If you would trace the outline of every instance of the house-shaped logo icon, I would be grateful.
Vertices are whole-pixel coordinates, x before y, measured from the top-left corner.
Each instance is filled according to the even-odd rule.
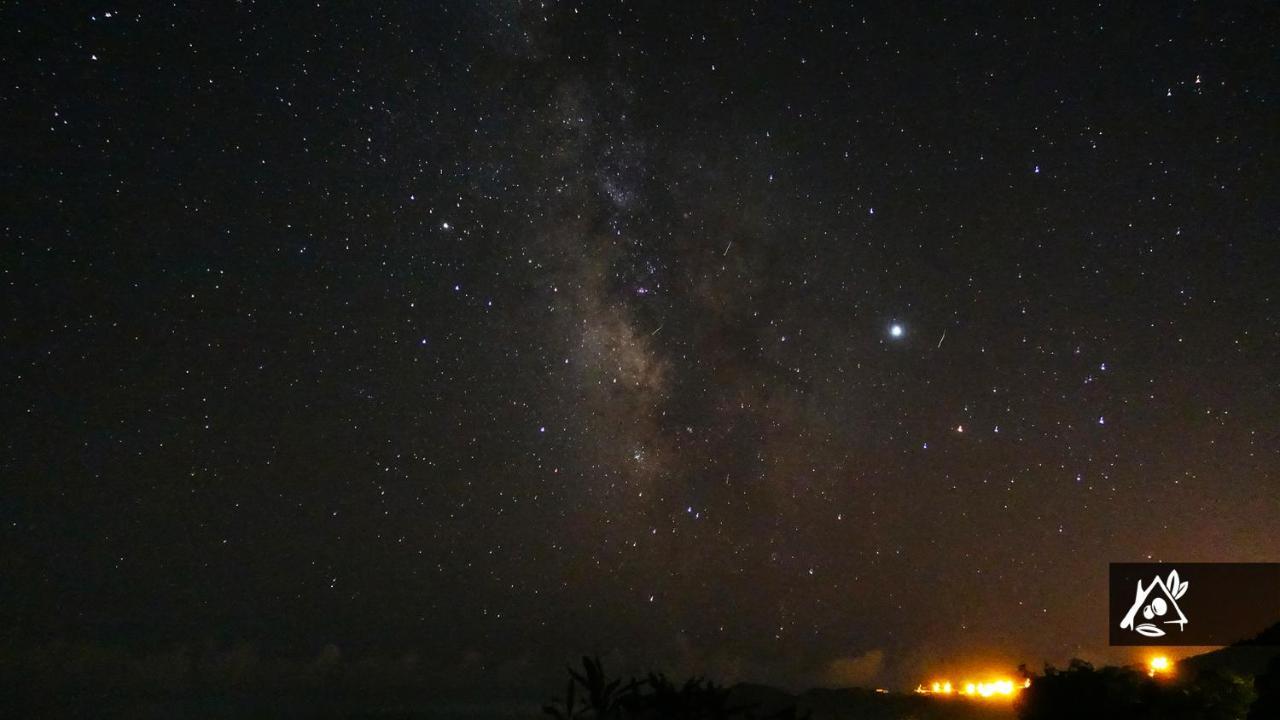
[[[1153,638],[1162,637],[1167,633],[1159,625],[1176,624],[1181,632],[1189,622],[1176,602],[1185,594],[1189,586],[1189,581],[1180,581],[1177,570],[1169,572],[1167,579],[1163,579],[1157,575],[1145,589],[1139,579],[1134,602],[1120,624],[1121,629],[1130,629],[1144,636]],[[1135,625],[1139,612],[1145,621]]]

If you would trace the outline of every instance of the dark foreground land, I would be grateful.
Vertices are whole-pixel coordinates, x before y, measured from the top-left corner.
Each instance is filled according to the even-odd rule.
[[[1200,672],[1188,669],[1188,678],[1155,680],[1136,669],[1108,667],[1097,669],[1082,663],[1034,677],[1030,688],[1016,701],[989,701],[878,692],[862,688],[814,689],[794,695],[765,685],[741,684],[723,690],[708,684],[699,685],[700,698],[690,699],[685,686],[673,685],[674,693],[663,700],[593,706],[591,687],[576,689],[572,712],[566,713],[564,695],[545,707],[532,700],[500,699],[444,702],[412,691],[367,698],[354,691],[338,692],[317,687],[311,692],[272,692],[267,689],[152,692],[64,685],[52,693],[35,687],[14,687],[12,674],[7,678],[1,718],[306,718],[333,720],[660,720],[909,720],[1065,720],[1069,718],[1161,720],[1274,720],[1280,717],[1277,696],[1280,662],[1274,659],[1264,674],[1251,678],[1213,670]]]
[[[467,701],[447,700],[421,686],[421,679],[402,663],[314,662],[293,665],[265,662],[246,652],[198,658],[180,652],[141,659],[80,646],[55,644],[26,654],[0,653],[0,718],[254,718],[504,720],[903,720],[1068,720],[1280,720],[1280,623],[1247,641],[1180,661],[1169,676],[1151,677],[1139,667],[1096,667],[1076,660],[1065,669],[1046,668],[1040,673],[1027,673],[1031,685],[1013,700],[985,700],[884,692],[860,688],[814,689],[795,694],[765,685],[744,683],[725,688],[703,678],[676,681],[656,673],[641,677],[612,677],[597,659],[586,658],[543,692],[472,694]]]

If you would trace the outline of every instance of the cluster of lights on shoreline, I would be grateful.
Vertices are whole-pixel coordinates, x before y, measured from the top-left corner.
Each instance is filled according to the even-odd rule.
[[[958,696],[982,699],[995,699],[1012,698],[1016,693],[1030,686],[1030,679],[1018,682],[1008,678],[999,678],[983,682],[967,681],[960,683],[953,683],[947,680],[932,681],[931,683],[918,685],[914,692],[923,695]]]
[[[953,683],[948,680],[937,680],[915,687],[915,694],[947,697],[954,696],[982,699],[1010,699],[1031,685],[1030,677],[1020,682],[1008,678],[998,678],[983,682],[967,681],[960,683]],[[1165,656],[1156,656],[1149,659],[1146,667],[1148,676],[1155,677],[1172,675],[1173,663]]]

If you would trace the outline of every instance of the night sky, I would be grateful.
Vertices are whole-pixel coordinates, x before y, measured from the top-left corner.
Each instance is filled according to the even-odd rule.
[[[206,3],[163,5],[7,3],[0,12],[4,144],[0,327],[0,616],[5,644],[83,642],[134,653],[246,643],[263,657],[416,657],[430,687],[538,687],[577,654],[597,651],[616,666],[798,685],[910,685],[932,668],[1129,656],[1107,648],[1106,563],[1125,560],[1277,561],[1280,552],[1280,12],[1272,3],[1150,3],[1009,10],[773,3],[530,3],[501,1],[443,3]]]

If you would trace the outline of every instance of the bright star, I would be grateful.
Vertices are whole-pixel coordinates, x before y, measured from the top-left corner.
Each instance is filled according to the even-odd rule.
[[[903,327],[899,324],[894,323],[889,329],[890,336],[894,338],[899,338],[903,336],[904,332]]]

